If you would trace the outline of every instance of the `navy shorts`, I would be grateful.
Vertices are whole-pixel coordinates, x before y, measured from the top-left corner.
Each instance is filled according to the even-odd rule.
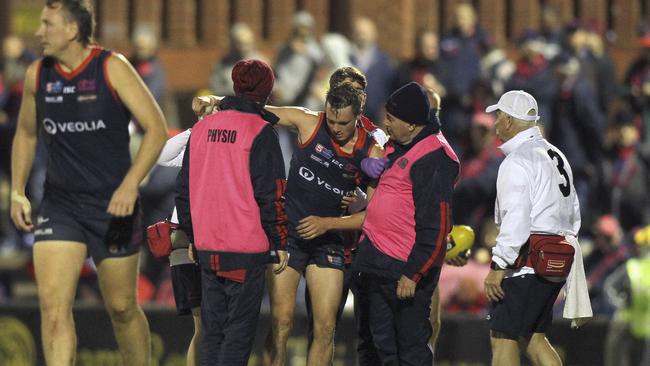
[[[46,191],[35,226],[35,241],[72,241],[86,243],[89,257],[90,255],[96,264],[105,258],[122,257],[129,256],[139,252],[145,233],[142,214],[139,203],[136,204],[133,215],[125,217],[114,217],[106,212],[108,201],[94,200],[86,195]]]
[[[535,333],[545,333],[551,325],[553,305],[564,283],[551,282],[534,274],[528,274],[521,276],[503,279],[502,286],[506,296],[499,302],[491,302],[490,313],[488,317],[490,330],[502,333],[507,338],[516,340],[520,337],[528,337]]]
[[[177,312],[178,315],[184,315],[191,314],[191,310],[194,308],[200,307],[201,301],[201,271],[199,266],[195,264],[182,264],[171,266],[171,274],[172,284]]]
[[[287,250],[289,254],[289,260],[288,265],[299,272],[303,272],[308,265],[315,264],[319,267],[326,268],[333,268],[343,271],[345,267],[345,257],[343,244],[324,243],[321,241],[315,241],[297,240],[289,238],[287,245]]]

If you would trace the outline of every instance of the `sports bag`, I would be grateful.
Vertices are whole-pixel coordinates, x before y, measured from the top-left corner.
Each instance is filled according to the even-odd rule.
[[[536,274],[546,277],[566,277],[570,272],[574,258],[575,250],[571,244],[567,242],[563,236],[546,234],[531,234],[527,243],[528,249],[525,260],[518,258],[517,264],[521,266],[524,262],[526,266],[533,268]]]

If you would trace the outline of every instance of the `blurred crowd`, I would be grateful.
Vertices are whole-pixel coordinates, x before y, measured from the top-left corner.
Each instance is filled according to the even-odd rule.
[[[611,317],[623,306],[612,275],[622,271],[629,259],[642,256],[650,238],[647,226],[650,222],[650,199],[647,193],[650,160],[650,27],[641,33],[638,58],[626,68],[621,80],[608,53],[608,37],[603,25],[596,22],[573,22],[562,25],[552,7],[544,9],[540,30],[521,33],[513,45],[500,45],[478,24],[475,10],[465,2],[456,8],[454,28],[445,35],[426,30],[416,35],[415,56],[404,60],[393,60],[377,43],[377,26],[368,17],[353,20],[350,37],[331,33],[316,37],[314,17],[303,11],[294,15],[289,36],[272,57],[258,49],[254,33],[246,23],[237,23],[231,27],[228,48],[216,62],[205,87],[217,95],[232,95],[231,68],[239,59],[252,58],[272,61],[276,77],[272,104],[302,106],[315,110],[323,109],[329,76],[335,68],[352,65],[364,72],[368,80],[365,114],[381,126],[385,100],[391,92],[410,81],[416,81],[442,95],[441,119],[444,132],[462,162],[461,179],[456,187],[454,199],[454,223],[469,225],[477,232],[477,240],[468,265],[461,268],[444,267],[440,283],[442,307],[446,312],[484,315],[487,304],[481,283],[489,269],[489,247],[495,243],[494,206],[498,166],[504,157],[498,148],[493,131],[494,117],[484,113],[485,107],[495,103],[497,97],[507,90],[522,89],[532,94],[539,102],[540,126],[550,142],[563,151],[571,164],[581,206],[582,224],[580,239],[585,255],[585,267],[595,315]],[[16,278],[29,278],[29,250],[33,237],[16,231],[9,218],[10,154],[22,91],[22,79],[26,68],[37,56],[19,37],[9,36],[2,41],[0,65],[0,302],[20,297],[20,290],[15,287]],[[156,56],[157,44],[156,34],[146,27],[133,30],[133,54],[130,61],[160,103],[166,90],[164,68]],[[157,166],[140,189],[147,225],[162,220],[172,211],[176,169]],[[145,255],[141,267],[140,302],[173,305],[168,264]],[[47,153],[42,147],[36,157],[28,194],[37,207],[42,190]],[[100,299],[91,261],[82,273],[78,296],[81,301],[96,302]],[[287,168],[291,155],[290,132],[280,131]],[[141,131],[133,120],[132,145],[137,148]]]

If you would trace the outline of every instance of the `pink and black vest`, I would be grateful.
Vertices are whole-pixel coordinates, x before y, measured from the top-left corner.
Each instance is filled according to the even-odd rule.
[[[190,182],[190,205],[194,235],[194,243],[199,251],[247,253],[265,253],[269,251],[269,241],[261,223],[260,208],[255,200],[250,171],[250,154],[252,145],[256,137],[268,123],[259,115],[231,110],[226,110],[209,116],[197,123],[192,130],[190,141],[191,150],[189,170]]]
[[[413,189],[410,177],[410,170],[414,163],[424,156],[438,149],[443,148],[447,156],[458,163],[458,158],[453,150],[441,133],[437,133],[429,136],[420,141],[402,156],[397,159],[383,174],[366,210],[366,215],[362,231],[379,251],[395,259],[406,262],[415,242],[416,235],[415,224],[415,206],[413,200]],[[439,246],[436,251],[445,250],[445,246]],[[434,253],[431,258],[436,258],[439,253]]]

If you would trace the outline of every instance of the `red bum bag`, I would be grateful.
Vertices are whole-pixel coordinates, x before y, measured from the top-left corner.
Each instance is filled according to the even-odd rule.
[[[567,242],[563,236],[558,235],[532,234],[527,241],[528,251],[521,255],[516,262],[516,268],[527,266],[533,268],[536,274],[546,277],[566,277],[570,272],[574,258],[575,250],[571,244]]]

